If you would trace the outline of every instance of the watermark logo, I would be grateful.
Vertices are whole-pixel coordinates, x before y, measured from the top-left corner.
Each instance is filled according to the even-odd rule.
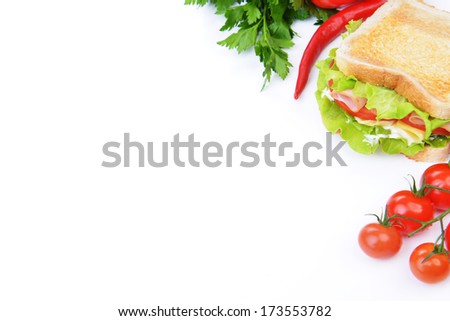
[[[104,144],[102,150],[105,157],[101,165],[108,168],[121,167],[144,167],[148,166],[158,168],[171,166],[184,167],[188,166],[195,167],[230,167],[237,166],[249,168],[261,166],[275,167],[279,166],[290,167],[304,166],[308,167],[331,166],[335,165],[348,166],[339,154],[340,149],[346,144],[342,141],[333,146],[332,134],[327,131],[324,144],[316,141],[306,142],[300,149],[296,149],[291,141],[279,143],[272,141],[270,133],[265,135],[261,142],[251,141],[243,142],[235,141],[225,144],[214,141],[203,143],[196,141],[194,133],[188,135],[186,139],[182,139],[179,133],[175,134],[171,142],[162,142],[158,143],[152,142],[143,143],[131,140],[130,133],[124,133],[122,142],[111,141]]]

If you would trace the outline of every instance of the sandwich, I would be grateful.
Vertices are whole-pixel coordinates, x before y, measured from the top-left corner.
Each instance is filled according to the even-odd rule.
[[[352,21],[347,27],[348,32],[339,48],[331,50],[329,57],[315,64],[319,69],[318,89],[316,95],[324,125],[330,132],[339,133],[352,149],[365,154],[371,154],[380,149],[389,154],[403,154],[416,161],[439,162],[448,160],[450,149],[450,13],[435,8],[417,0],[389,0],[364,22]]]

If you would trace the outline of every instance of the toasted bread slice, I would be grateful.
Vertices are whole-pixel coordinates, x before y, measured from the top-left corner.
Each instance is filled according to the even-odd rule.
[[[336,64],[343,73],[354,76],[361,81],[394,89],[418,108],[437,118],[450,119],[450,13],[440,10],[416,0],[390,0],[376,11],[360,28],[346,38],[336,53]]]
[[[409,158],[416,161],[421,162],[432,162],[437,163],[444,162],[448,162],[450,150],[450,144],[447,144],[447,146],[440,148],[434,148],[430,146],[425,146],[424,150],[412,156],[406,156]]]

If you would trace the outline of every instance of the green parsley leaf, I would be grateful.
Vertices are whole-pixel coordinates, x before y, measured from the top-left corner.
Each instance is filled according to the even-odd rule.
[[[218,42],[219,45],[225,46],[231,49],[237,49],[238,53],[240,53],[248,49],[249,49],[255,45],[258,32],[258,24],[246,29],[241,29],[237,32],[232,34],[224,40]]]
[[[217,44],[235,50],[239,53],[253,48],[256,55],[264,67],[262,74],[264,78],[263,88],[272,78],[274,72],[282,79],[286,78],[292,65],[289,61],[288,54],[286,50],[294,45],[293,38],[296,34],[291,27],[295,20],[305,20],[311,16],[316,16],[318,24],[323,22],[337,11],[331,10],[326,10],[316,7],[311,0],[185,0],[185,5],[196,5],[203,6],[209,3],[215,6],[217,14],[225,16],[225,22],[219,30],[224,31],[235,31]]]
[[[217,9],[216,14],[222,14],[226,12],[226,8],[227,9],[233,5],[236,1],[234,0],[220,0],[215,2],[216,8]]]
[[[248,23],[251,24],[252,24],[258,21],[261,17],[261,12],[257,6],[255,4],[251,3],[247,3],[247,4],[243,6],[244,10],[246,11]]]
[[[225,24],[221,27],[221,31],[227,30],[231,30],[241,22],[244,20],[245,10],[244,6],[238,6],[227,9],[224,14],[226,18],[226,20]]]
[[[203,6],[207,4],[208,2],[208,0],[185,0],[185,5],[198,5]]]
[[[305,20],[309,18],[310,16],[309,12],[306,8],[302,7],[301,8],[297,10],[293,10],[293,15],[294,19],[303,20]]]

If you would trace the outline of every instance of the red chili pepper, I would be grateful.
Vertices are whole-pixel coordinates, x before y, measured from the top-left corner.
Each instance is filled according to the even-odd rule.
[[[312,0],[312,3],[318,7],[320,8],[331,9],[339,8],[343,7],[347,5],[353,4],[362,0]]]
[[[332,16],[321,25],[315,32],[305,50],[299,67],[298,75],[294,97],[297,100],[306,85],[311,70],[315,62],[325,47],[346,30],[345,27],[350,20],[355,20],[364,19],[369,17],[381,6],[388,0],[365,0],[365,1],[357,3],[346,8]]]

